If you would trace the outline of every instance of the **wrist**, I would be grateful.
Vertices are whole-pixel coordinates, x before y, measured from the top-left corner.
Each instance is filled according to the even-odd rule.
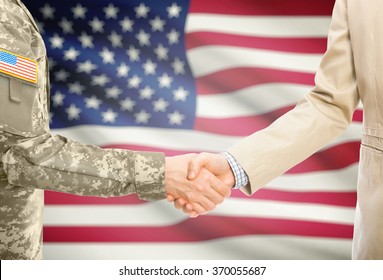
[[[239,163],[237,161],[231,154],[227,152],[220,153],[225,157],[226,161],[230,168],[231,172],[232,172],[234,181],[232,185],[234,189],[238,189],[245,186],[248,182],[248,178],[246,173]]]

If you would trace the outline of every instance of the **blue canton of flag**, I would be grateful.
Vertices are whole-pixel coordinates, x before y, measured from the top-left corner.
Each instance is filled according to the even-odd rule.
[[[8,52],[0,51],[0,62],[2,62],[7,63],[12,65],[16,65],[17,58],[16,57],[16,56],[9,53]]]
[[[182,1],[182,5],[173,0],[152,1],[132,0],[127,1],[87,0],[66,0],[64,4],[58,1],[31,1],[26,3],[37,22],[46,44],[50,64],[51,80],[52,128],[60,128],[84,124],[91,125],[140,126],[172,128],[193,128],[196,102],[194,81],[186,58],[184,42],[184,28],[187,11],[188,1]]]

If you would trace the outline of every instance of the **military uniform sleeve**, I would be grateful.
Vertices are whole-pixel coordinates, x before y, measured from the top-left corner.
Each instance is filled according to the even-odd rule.
[[[125,195],[135,193],[142,199],[149,200],[164,198],[164,156],[160,153],[149,153],[115,149],[103,149],[96,146],[87,145],[55,135],[46,134],[20,142],[9,149],[4,155],[2,160],[9,183],[16,186],[31,187],[58,191],[80,195],[86,195],[108,197]]]
[[[49,128],[49,114],[48,110],[49,96],[49,74],[45,46],[37,27],[32,17],[24,6],[18,1],[0,1],[0,9],[2,16],[0,20],[0,161],[1,174],[5,174],[10,186],[51,190],[81,195],[109,197],[137,193],[141,199],[150,200],[161,199],[165,197],[164,184],[164,155],[160,153],[150,153],[113,149],[104,149],[70,140],[58,135],[51,135]],[[31,66],[26,71],[25,66],[18,66],[16,61],[22,61]]]

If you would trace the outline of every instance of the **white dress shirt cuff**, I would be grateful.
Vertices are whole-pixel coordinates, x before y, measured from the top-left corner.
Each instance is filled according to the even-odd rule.
[[[225,151],[221,154],[225,157],[229,164],[233,172],[235,179],[235,184],[233,187],[234,189],[238,189],[247,185],[249,181],[247,174],[241,166],[231,154]]]

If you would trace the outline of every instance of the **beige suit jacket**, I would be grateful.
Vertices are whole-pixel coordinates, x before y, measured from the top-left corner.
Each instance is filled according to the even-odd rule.
[[[356,210],[352,258],[357,259],[383,259],[383,18],[381,14],[383,10],[383,0],[337,0],[335,4],[329,34],[328,47],[315,78],[315,86],[294,109],[275,121],[271,126],[248,137],[232,147],[228,150],[241,164],[250,178],[250,184],[242,190],[248,194],[252,194],[271,180],[280,175],[318,150],[343,133],[352,120],[353,113],[359,101],[362,100],[364,111],[363,132],[359,168],[357,193],[358,197]]]

